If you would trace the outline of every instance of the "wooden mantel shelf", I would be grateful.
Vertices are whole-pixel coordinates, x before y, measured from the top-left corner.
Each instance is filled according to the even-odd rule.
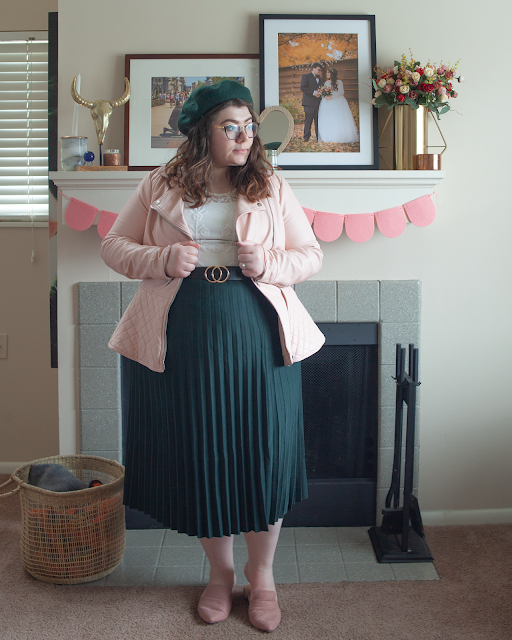
[[[445,171],[409,171],[321,170],[317,171],[307,170],[289,170],[279,172],[294,189],[316,189],[320,188],[339,189],[416,189],[433,190],[445,176]],[[109,172],[72,172],[61,171],[49,173],[49,178],[58,186],[64,189],[95,190],[122,189],[133,190],[148,172],[144,171]]]

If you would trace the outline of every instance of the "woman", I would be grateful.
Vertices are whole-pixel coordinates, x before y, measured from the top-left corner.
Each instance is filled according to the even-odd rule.
[[[233,536],[243,531],[248,549],[244,594],[249,600],[249,618],[254,626],[271,632],[281,620],[271,567],[283,517],[293,504],[307,498],[302,419],[300,360],[319,350],[324,338],[296,297],[290,285],[307,279],[321,268],[322,254],[304,213],[286,182],[271,172],[265,157],[249,90],[233,80],[197,88],[183,106],[178,126],[187,139],[167,166],[152,171],[139,185],[103,242],[102,257],[111,268],[127,277],[144,279],[108,345],[122,354],[129,406],[123,419],[127,425],[125,503],[154,517],[166,527],[199,537],[210,563],[210,582],[199,600],[198,613],[207,623],[219,622],[229,615],[234,584]]]
[[[324,85],[324,88],[332,89],[332,95],[322,98],[320,103],[318,115],[319,129],[319,141],[339,143],[350,143],[357,142],[359,138],[357,129],[348,103],[344,95],[343,82],[337,79],[337,70],[333,68],[327,70],[326,75],[327,79]]]
[[[169,118],[168,123],[169,127],[163,127],[163,134],[166,134],[168,132],[174,135],[179,135],[178,126],[178,121],[181,114],[182,108],[182,102],[177,101],[173,110]]]

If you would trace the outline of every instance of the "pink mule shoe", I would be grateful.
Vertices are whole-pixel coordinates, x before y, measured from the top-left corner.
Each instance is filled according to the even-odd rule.
[[[243,594],[249,601],[249,618],[252,625],[257,628],[269,632],[273,631],[279,626],[281,619],[281,612],[277,600],[277,596],[274,591],[266,590],[257,590],[251,593],[251,588],[249,584],[243,586]]]
[[[203,620],[211,624],[223,621],[228,617],[231,610],[232,602],[232,594],[233,588],[223,585],[208,585],[199,599],[198,608],[198,613]]]

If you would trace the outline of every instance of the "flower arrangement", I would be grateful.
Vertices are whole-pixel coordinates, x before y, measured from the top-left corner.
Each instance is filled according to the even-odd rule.
[[[323,85],[319,90],[319,97],[322,98],[326,98],[332,96],[334,89],[331,87]]]
[[[462,83],[466,80],[460,74],[457,69],[458,62],[452,66],[442,65],[438,66],[430,62],[425,66],[414,60],[411,53],[411,59],[409,63],[404,53],[400,62],[396,61],[393,67],[384,72],[380,68],[376,68],[376,79],[371,79],[375,92],[372,102],[376,108],[386,105],[389,110],[397,105],[405,104],[410,106],[414,109],[424,106],[436,114],[438,119],[451,108],[448,102],[449,98],[456,98],[459,94],[452,88],[455,81]]]

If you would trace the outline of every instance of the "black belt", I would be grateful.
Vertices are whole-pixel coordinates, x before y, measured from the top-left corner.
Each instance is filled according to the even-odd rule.
[[[204,279],[211,283],[223,283],[229,280],[244,280],[249,279],[245,276],[244,276],[240,267],[232,266],[229,267],[225,266],[211,266],[207,267],[196,267],[187,278],[198,279]]]

